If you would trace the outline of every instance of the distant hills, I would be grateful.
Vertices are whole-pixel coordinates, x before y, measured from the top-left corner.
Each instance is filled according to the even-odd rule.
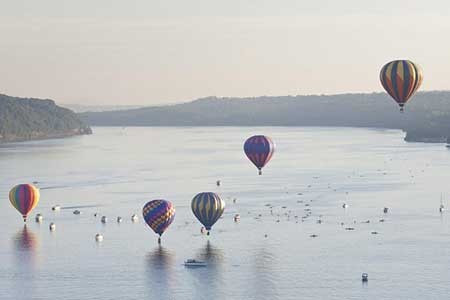
[[[406,131],[405,140],[410,141],[433,142],[445,142],[450,135],[450,92],[445,91],[419,92],[407,105],[404,114],[400,113],[395,103],[384,93],[324,95],[292,96],[241,98],[223,98],[211,97],[199,99],[188,103],[164,106],[102,112],[87,112],[79,114],[86,123],[92,126],[339,126],[399,129]]]
[[[63,106],[67,108],[68,108],[76,113],[91,112],[113,111],[120,110],[126,110],[139,108],[146,107],[142,105],[93,105],[71,104],[64,104]]]
[[[57,106],[54,101],[28,98],[18,98],[0,94],[0,142],[8,142],[38,139],[53,138],[57,138],[92,133],[91,128],[87,125],[71,110]]]

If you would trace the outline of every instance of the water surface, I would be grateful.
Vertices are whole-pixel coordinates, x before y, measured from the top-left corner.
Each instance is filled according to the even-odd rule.
[[[405,143],[400,131],[344,128],[198,128],[95,128],[92,136],[4,145],[0,146],[0,212],[0,299],[331,299],[446,299],[449,293],[450,231],[447,212],[441,215],[438,210],[441,192],[446,205],[449,194],[450,152],[441,144]],[[200,225],[190,211],[190,202],[195,193],[214,190],[228,203],[223,218],[214,226],[210,237],[200,234]],[[157,237],[142,221],[141,210],[146,201],[163,197],[173,202],[177,211],[175,221],[163,236],[162,246],[157,246]],[[41,189],[41,201],[26,226],[8,201],[8,191],[14,184],[35,181]],[[242,152],[243,141],[252,134],[267,134],[278,144],[273,158],[260,177]],[[186,258],[202,259],[208,261],[208,268],[188,269],[181,265]],[[369,284],[361,284],[361,272],[369,272]],[[41,225],[34,222],[36,212],[45,215]],[[93,239],[96,233],[104,234],[104,241],[99,244]],[[95,214],[108,216],[109,222],[103,225]],[[133,224],[129,218],[134,212],[140,216],[139,222]],[[56,232],[48,230],[49,222],[56,222]],[[57,203],[63,208],[59,213],[50,210]],[[242,220],[235,224],[232,216],[238,212]],[[125,219],[120,225],[114,221],[118,215]],[[219,188],[214,184],[219,178],[223,184]],[[83,212],[77,216],[72,213],[76,208]],[[386,216],[382,210],[386,205],[390,210]],[[343,203],[350,205],[346,210],[341,207]]]

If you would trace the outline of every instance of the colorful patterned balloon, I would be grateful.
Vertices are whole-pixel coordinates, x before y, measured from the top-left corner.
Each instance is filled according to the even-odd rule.
[[[419,88],[422,82],[423,78],[422,72],[419,66],[408,60],[395,60],[384,65],[380,72],[380,80],[382,85],[388,94],[397,102],[400,107],[400,111],[403,112],[403,107],[410,98]]]
[[[217,221],[223,213],[225,208],[225,202],[216,194],[212,192],[205,192],[197,194],[192,200],[191,207],[193,212],[197,219],[203,224],[209,235],[211,228]]]
[[[21,214],[23,218],[24,222],[26,222],[27,215],[36,207],[39,201],[40,196],[39,189],[34,186],[30,184],[20,184],[11,189],[9,194],[9,198],[11,203]]]
[[[161,237],[161,236],[173,221],[175,217],[175,209],[171,202],[161,199],[153,200],[144,205],[143,210],[143,217],[145,221],[151,229]],[[158,242],[161,242],[159,237]]]
[[[256,135],[251,137],[246,140],[244,146],[244,150],[246,155],[253,164],[257,167],[259,171],[259,175],[263,174],[262,173],[261,169],[268,163],[271,158],[273,154],[275,149],[275,145],[269,137],[261,135]]]

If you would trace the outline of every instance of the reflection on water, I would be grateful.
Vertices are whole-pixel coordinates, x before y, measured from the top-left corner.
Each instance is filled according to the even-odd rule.
[[[39,239],[35,234],[25,226],[12,237],[13,249],[15,256],[15,265],[17,269],[15,276],[18,277],[13,281],[16,286],[12,291],[14,299],[32,299],[34,291],[34,278],[36,277],[37,261],[37,253],[39,245]]]
[[[159,245],[159,246],[149,253],[148,252],[147,259],[146,270],[148,281],[149,279],[148,285],[149,299],[173,299],[173,289],[175,285],[175,271],[174,269],[175,257],[174,253]]]
[[[224,259],[224,255],[222,250],[213,246],[208,239],[206,246],[201,248],[196,255],[196,259],[208,262],[207,263],[207,267],[203,268],[189,268],[189,273],[193,276],[195,288],[194,289],[194,299],[222,299],[225,295],[224,291],[225,289],[223,277],[223,270],[222,270]]]
[[[17,256],[20,258],[19,261],[33,261],[35,257],[35,253],[39,245],[39,241],[35,234],[30,230],[28,229],[26,223],[23,228],[14,235],[12,239]]]
[[[197,255],[197,259],[206,261],[211,268],[218,268],[223,263],[224,257],[222,250],[218,248],[213,246],[209,240],[208,239],[206,246],[203,248],[201,248]]]
[[[276,286],[275,282],[276,282],[275,274],[277,274],[276,269],[275,255],[268,250],[265,246],[261,246],[256,252],[254,256],[254,260],[252,266],[252,274],[255,275],[248,279],[250,280],[252,286],[251,290],[255,293],[251,296],[257,299],[278,299]]]

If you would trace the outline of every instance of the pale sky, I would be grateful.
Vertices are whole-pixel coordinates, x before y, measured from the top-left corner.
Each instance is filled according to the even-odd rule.
[[[0,0],[0,93],[16,96],[51,98],[60,103],[124,105],[148,105],[181,102],[205,96],[243,96],[317,94],[382,91],[378,76],[383,64],[394,59],[410,59],[422,67],[424,75],[422,90],[450,90],[450,1],[442,0],[212,0]]]

